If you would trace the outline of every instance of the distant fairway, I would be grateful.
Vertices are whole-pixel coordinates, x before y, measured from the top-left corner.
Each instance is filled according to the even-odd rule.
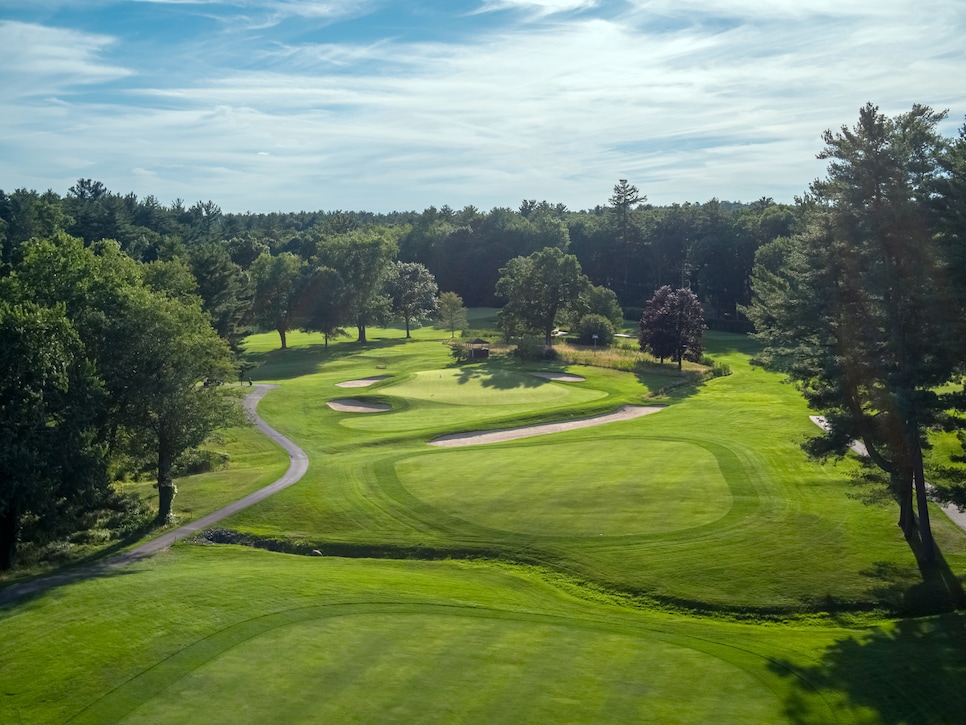
[[[418,371],[412,379],[386,388],[385,392],[395,396],[459,405],[480,406],[525,405],[558,405],[564,403],[577,404],[606,397],[605,393],[598,390],[582,388],[577,384],[560,384],[527,373],[510,370],[468,368],[450,369]]]
[[[712,453],[686,442],[643,440],[629,449],[627,438],[603,439],[598,440],[503,447],[498,454],[478,449],[453,451],[442,455],[414,457],[397,462],[396,469],[401,484],[419,499],[454,516],[488,528],[544,536],[620,536],[636,534],[656,534],[701,526],[723,517],[731,507],[732,495]]]

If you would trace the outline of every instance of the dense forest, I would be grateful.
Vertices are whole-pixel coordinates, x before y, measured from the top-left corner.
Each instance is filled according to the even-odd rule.
[[[797,230],[799,209],[764,198],[750,204],[712,201],[652,207],[633,185],[621,180],[605,204],[577,212],[547,201],[523,200],[518,209],[495,208],[485,213],[471,206],[459,210],[431,207],[421,212],[309,211],[262,214],[223,213],[215,201],[199,201],[189,206],[179,199],[166,206],[154,197],[112,192],[100,182],[81,178],[63,197],[52,191],[0,191],[0,238],[3,262],[9,262],[18,246],[32,237],[45,238],[61,230],[90,244],[103,239],[115,239],[124,253],[141,262],[184,260],[192,267],[204,298],[215,273],[244,276],[261,253],[292,253],[308,264],[338,239],[375,231],[396,242],[398,261],[423,264],[435,277],[440,290],[457,292],[468,306],[500,306],[494,292],[500,269],[511,259],[554,246],[575,256],[593,284],[613,289],[623,307],[641,308],[654,291],[665,284],[694,289],[711,319],[734,320],[739,306],[749,303],[749,277],[758,247]]]

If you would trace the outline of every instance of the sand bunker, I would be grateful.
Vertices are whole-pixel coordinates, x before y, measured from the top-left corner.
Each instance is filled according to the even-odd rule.
[[[625,406],[614,413],[588,418],[509,429],[480,432],[473,432],[447,435],[430,442],[430,445],[445,447],[456,447],[514,440],[605,424],[611,422],[627,420],[658,412],[665,408],[657,406]]]
[[[367,387],[379,381],[386,379],[391,376],[385,375],[376,376],[360,379],[341,382],[336,384],[337,387],[348,388]]]
[[[334,410],[341,412],[365,413],[380,412],[384,412],[392,409],[388,404],[371,403],[355,399],[337,399],[328,401],[327,405]]]
[[[561,373],[541,372],[532,372],[531,375],[555,381],[568,382],[581,382],[585,381],[585,378],[577,375]]]

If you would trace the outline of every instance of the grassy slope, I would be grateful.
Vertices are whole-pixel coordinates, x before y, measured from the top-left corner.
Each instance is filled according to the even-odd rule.
[[[324,351],[307,347],[269,353],[260,374],[283,384],[262,402],[261,415],[308,450],[312,464],[305,482],[232,519],[231,525],[254,534],[324,543],[466,550],[542,563],[612,588],[686,606],[777,611],[869,607],[880,601],[899,611],[946,604],[961,593],[959,579],[966,568],[966,536],[936,513],[936,533],[946,564],[922,575],[894,524],[896,513],[891,505],[869,506],[850,495],[849,464],[823,466],[807,461],[797,444],[814,430],[801,397],[778,377],[749,367],[747,339],[735,335],[711,334],[708,351],[731,366],[735,375],[710,381],[692,394],[679,389],[668,410],[639,420],[474,449],[440,450],[425,445],[437,434],[577,416],[646,400],[646,378],[599,368],[580,368],[584,384],[547,383],[526,374],[529,367],[500,361],[466,367],[454,375],[445,347],[429,340],[440,333],[423,329],[424,340],[404,341],[392,330],[364,348],[347,341]],[[324,401],[338,397],[358,397],[392,404],[392,413],[364,415],[331,412]],[[343,390],[334,383],[372,375],[391,376],[370,388]],[[270,347],[274,341],[257,339],[252,347]],[[486,394],[498,404],[480,404]]]
[[[503,720],[852,723],[957,721],[964,710],[966,619],[960,614],[850,627],[821,622],[747,624],[620,607],[555,573],[485,563],[303,558],[229,547],[184,546],[106,577],[78,583],[0,610],[0,722],[149,722]],[[580,388],[605,392],[592,399],[554,389],[513,410],[505,401],[481,417],[481,407],[425,400],[410,402],[393,396],[393,385],[421,370],[447,368],[446,350],[436,343],[377,343],[363,351],[334,348],[323,367],[317,350],[293,349],[267,366],[285,385],[266,399],[260,412],[306,447],[313,461],[309,479],[233,522],[252,531],[296,538],[399,545],[482,546],[493,536],[495,551],[534,558],[613,586],[731,606],[802,604],[824,591],[853,592],[860,601],[935,599],[941,570],[919,576],[906,546],[896,539],[892,507],[875,508],[846,497],[845,468],[821,468],[805,462],[794,441],[811,430],[795,391],[748,367],[740,339],[718,335],[712,346],[737,372],[689,396],[680,391],[668,411],[632,423],[455,453],[424,446],[435,431],[565,415],[635,401],[647,392],[645,381],[590,368]],[[397,405],[394,413],[369,418],[333,413],[325,399],[369,394]],[[936,516],[944,559],[956,573],[963,572],[963,535]],[[347,391],[333,386],[338,380],[387,373],[395,377],[373,390]],[[251,447],[253,471],[262,455],[265,474],[279,461]],[[706,502],[703,510],[663,503],[690,496]],[[910,695],[909,682],[928,681],[930,697]],[[401,412],[410,416],[414,431],[390,423]],[[675,490],[673,481],[684,476],[687,489]],[[464,383],[484,386],[486,375]],[[592,513],[575,517],[575,505]]]
[[[1,722],[174,722],[409,721],[622,722],[647,720],[675,722],[888,722],[953,720],[966,702],[956,680],[966,673],[957,652],[966,644],[962,617],[952,616],[865,628],[843,628],[822,624],[750,625],[643,612],[577,599],[525,569],[498,568],[480,563],[354,560],[295,557],[230,547],[181,547],[110,577],[83,582],[12,609],[0,610],[5,645],[0,660]],[[929,669],[936,698],[903,697],[909,673]]]

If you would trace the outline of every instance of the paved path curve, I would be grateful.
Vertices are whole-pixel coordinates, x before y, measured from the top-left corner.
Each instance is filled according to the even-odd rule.
[[[252,392],[247,395],[243,402],[244,408],[258,429],[289,453],[290,465],[285,474],[274,482],[218,510],[166,533],[130,550],[91,565],[42,577],[0,590],[0,604],[40,593],[54,587],[99,575],[145,558],[168,548],[176,542],[209,527],[295,483],[303,477],[308,467],[308,455],[297,445],[261,420],[256,413],[257,404],[266,393],[278,385],[257,384]]]

